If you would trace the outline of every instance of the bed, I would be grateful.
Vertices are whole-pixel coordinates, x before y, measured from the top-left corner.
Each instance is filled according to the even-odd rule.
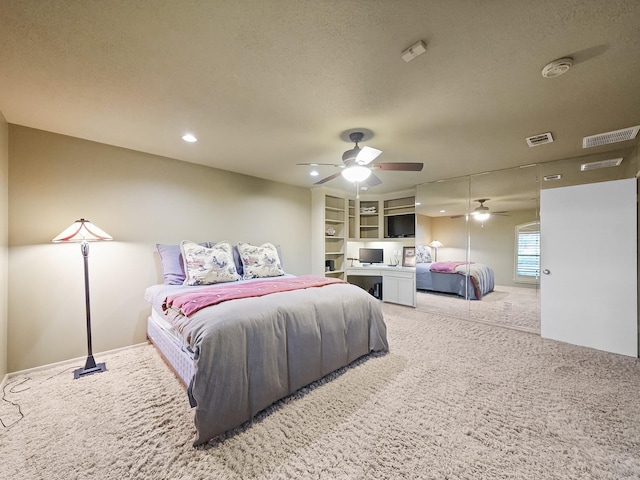
[[[358,287],[339,280],[322,277],[288,275],[282,270],[277,250],[272,244],[257,246],[242,243],[232,247],[224,242],[188,243],[189,251],[182,242],[178,251],[174,246],[158,245],[165,283],[146,288],[145,299],[152,305],[147,327],[147,335],[186,386],[190,403],[194,410],[196,433],[194,445],[200,445],[246,422],[259,412],[280,399],[371,352],[388,351],[385,325],[379,301]],[[219,269],[214,277],[223,277],[226,281],[209,283],[206,271]],[[180,261],[183,265],[182,282],[179,266]],[[224,243],[224,253],[218,249]]]
[[[441,293],[454,294],[466,299],[479,300],[494,289],[495,277],[493,270],[489,266],[480,263],[459,261],[433,262],[429,246],[416,246],[416,286],[417,290],[429,291]]]

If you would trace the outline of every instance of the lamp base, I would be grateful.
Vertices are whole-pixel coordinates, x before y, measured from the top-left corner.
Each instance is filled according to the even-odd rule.
[[[81,377],[91,375],[91,374],[103,372],[107,370],[105,363],[100,363],[96,364],[94,359],[91,354],[87,359],[86,363],[84,368],[79,368],[74,371],[74,379],[77,379]]]

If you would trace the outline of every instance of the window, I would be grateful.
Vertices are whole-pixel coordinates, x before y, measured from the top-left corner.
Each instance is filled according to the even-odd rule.
[[[514,281],[518,283],[538,283],[540,272],[540,223],[537,221],[516,226],[516,251],[515,272]]]

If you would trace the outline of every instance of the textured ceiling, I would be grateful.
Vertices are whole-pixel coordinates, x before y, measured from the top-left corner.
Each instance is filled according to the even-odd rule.
[[[340,163],[341,153],[353,146],[340,138],[344,131],[362,126],[375,134],[366,144],[383,150],[380,162],[425,162],[423,172],[378,172],[383,184],[370,191],[382,193],[450,177],[583,155],[582,137],[640,124],[640,4],[639,0],[489,1],[412,0],[218,1],[49,1],[1,0],[0,9],[0,109],[9,122],[305,187],[313,185],[309,167],[295,166],[299,162]],[[546,63],[564,56],[574,57],[574,67],[560,78],[544,79],[539,72]],[[422,38],[428,51],[408,64],[402,60],[400,52]],[[529,149],[524,137],[551,131],[555,142]],[[640,139],[588,150],[593,153],[636,145]],[[179,138],[189,130],[200,140],[190,145]],[[340,177],[327,185],[343,189],[349,186]],[[334,167],[321,167],[322,177],[336,172]]]

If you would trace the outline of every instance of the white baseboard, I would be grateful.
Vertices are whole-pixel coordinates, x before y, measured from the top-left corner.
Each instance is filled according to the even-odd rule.
[[[73,363],[79,363],[82,367],[87,357],[83,356],[58,362],[52,363],[14,372],[8,373],[5,377],[0,387],[0,390],[10,378],[48,369]],[[143,343],[136,344],[96,353],[93,356],[97,356],[114,353],[121,351],[146,345],[149,345],[148,341]]]

